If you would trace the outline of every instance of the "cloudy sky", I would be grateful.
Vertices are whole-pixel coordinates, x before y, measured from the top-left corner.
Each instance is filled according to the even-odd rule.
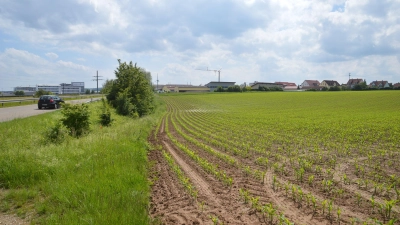
[[[16,86],[34,86],[38,84],[56,84],[83,81],[86,87],[97,87],[93,80],[97,70],[103,81],[99,81],[101,87],[105,79],[115,79],[114,71],[118,65],[117,59],[134,63],[152,73],[154,84],[158,73],[159,84],[190,84],[199,85],[218,80],[218,73],[205,70],[220,70],[221,81],[234,81],[238,84],[260,81],[265,82],[286,81],[301,84],[305,79],[336,80],[340,83],[346,83],[349,77],[366,79],[368,83],[374,80],[386,80],[395,83],[400,81],[400,0],[230,0],[193,0],[189,1],[173,0],[68,0],[61,1],[46,0],[0,0],[0,91],[12,90]]]

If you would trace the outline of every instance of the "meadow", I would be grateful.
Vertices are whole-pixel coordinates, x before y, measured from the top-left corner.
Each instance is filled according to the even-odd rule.
[[[152,191],[151,215],[162,222],[169,223],[227,224],[373,224],[399,224],[400,212],[400,93],[395,91],[349,92],[271,92],[169,95],[164,95],[163,99],[167,105],[167,113],[150,139],[156,151],[151,151],[149,159],[156,160],[159,166],[152,173],[158,176]]]
[[[62,116],[59,110],[42,115],[0,123],[0,211],[9,214],[15,214],[30,224],[149,224],[148,210],[149,198],[149,189],[147,153],[149,147],[147,138],[151,130],[157,123],[161,115],[159,111],[152,115],[137,119],[131,119],[112,114],[113,122],[111,126],[105,128],[99,124],[100,102],[89,104],[91,116],[90,132],[78,139],[66,136],[61,143],[53,143],[47,135],[50,130]],[[164,107],[157,107],[162,111]]]

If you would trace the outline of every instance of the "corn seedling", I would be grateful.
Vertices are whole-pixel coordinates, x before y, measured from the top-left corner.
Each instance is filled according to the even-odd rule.
[[[247,190],[240,188],[239,191],[240,196],[243,198],[244,202],[245,203],[247,204],[250,198],[248,190]]]
[[[218,225],[219,224],[219,220],[217,216],[210,216],[211,221],[212,219],[213,225]]]
[[[385,217],[388,219],[390,219],[393,206],[397,203],[397,200],[393,200],[387,201],[385,199]]]
[[[337,220],[339,224],[340,224],[340,222],[341,210],[338,206],[337,211]]]
[[[199,204],[199,209],[200,207],[201,212],[203,212],[205,208],[205,203],[203,200],[201,203],[197,203]]]
[[[313,186],[314,176],[315,175],[310,175],[308,179],[308,182],[309,186]]]
[[[356,202],[359,207],[361,203],[361,198],[362,200],[361,195],[361,194],[357,192],[356,195]]]
[[[372,209],[372,214],[374,212],[376,204],[375,200],[373,195],[372,195],[370,200]]]
[[[326,206],[327,206],[327,200],[323,200],[321,204],[322,212],[323,216],[324,215]]]
[[[311,196],[311,200],[313,207],[313,213],[314,215],[317,209],[317,203],[316,205],[317,200],[314,195]]]
[[[331,214],[333,207],[333,202],[331,199],[328,204],[328,218],[331,218]]]
[[[251,207],[254,209],[258,210],[259,208],[259,197],[251,197],[250,199],[251,203]]]

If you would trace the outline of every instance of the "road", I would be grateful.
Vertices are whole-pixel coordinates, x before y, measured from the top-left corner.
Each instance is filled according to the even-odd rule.
[[[34,104],[30,105],[20,106],[4,108],[0,108],[0,122],[3,122],[11,120],[18,118],[23,118],[40,114],[52,112],[55,110],[53,109],[43,109],[39,110],[37,104]],[[101,98],[94,98],[90,99],[84,99],[65,101],[68,103],[74,104],[87,102],[92,100],[93,101],[99,100]]]

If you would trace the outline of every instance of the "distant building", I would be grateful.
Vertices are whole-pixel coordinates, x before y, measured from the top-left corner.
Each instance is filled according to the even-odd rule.
[[[320,82],[317,80],[305,80],[301,85],[301,89],[314,89],[318,90],[322,87],[320,87]]]
[[[388,82],[389,81],[385,81],[381,80],[383,81],[375,81],[371,82],[369,86],[372,88],[379,88],[377,89],[385,88],[389,88],[390,86]]]
[[[205,85],[205,86],[209,88],[210,90],[210,92],[215,92],[213,91],[217,89],[217,88],[221,86],[222,88],[226,89],[231,86],[234,86],[236,82],[224,82],[212,81]]]
[[[400,82],[393,84],[393,89],[400,89]]]
[[[323,80],[320,85],[322,87],[331,88],[329,87],[334,87],[338,86],[339,87],[340,85],[337,81],[333,80]]]
[[[60,84],[60,94],[76,94],[85,93],[85,91],[84,82],[71,82],[71,84],[68,84],[64,83]]]
[[[251,89],[254,90],[259,90],[261,87],[266,88],[282,88],[283,90],[283,86],[284,85],[280,84],[265,82],[261,82],[255,81],[255,82],[250,84]]]
[[[286,91],[293,90],[297,90],[297,85],[295,83],[291,82],[275,82],[275,84],[281,84],[283,86],[283,90]]]
[[[23,91],[25,95],[31,95],[35,94],[36,90],[36,87],[32,87],[28,86],[29,87],[23,87],[19,86],[21,87],[14,87],[14,92],[19,91]]]
[[[160,89],[164,92],[209,92],[210,90],[211,89],[205,86],[184,85],[178,84],[169,84],[167,85],[163,85],[162,89]]]
[[[71,84],[63,83],[59,85],[37,85],[33,87],[16,87],[15,86],[14,91],[24,91],[25,94],[28,95],[34,94],[35,92],[40,90],[49,91],[55,94],[80,94],[85,92],[84,83],[85,82],[71,82]]]
[[[356,85],[362,83],[363,81],[363,79],[362,79],[356,78],[358,79],[349,79],[348,83],[347,81],[347,86],[349,89],[353,89]]]

